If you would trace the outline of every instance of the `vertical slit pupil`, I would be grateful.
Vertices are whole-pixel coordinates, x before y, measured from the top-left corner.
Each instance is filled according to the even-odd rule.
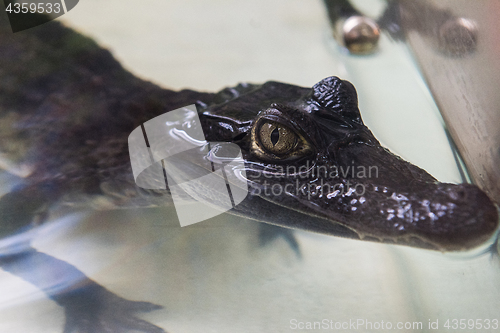
[[[280,136],[278,128],[276,128],[271,132],[271,136],[270,138],[273,145],[277,145],[276,144],[279,140],[279,136]]]

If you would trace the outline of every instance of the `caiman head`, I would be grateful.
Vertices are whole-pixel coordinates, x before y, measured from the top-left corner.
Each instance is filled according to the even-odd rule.
[[[246,85],[225,89],[216,96],[214,105],[201,107],[200,116],[207,141],[229,141],[240,146],[245,164],[245,173],[250,193],[242,203],[234,208],[235,212],[274,224],[353,238],[407,245],[444,251],[466,250],[482,244],[494,234],[498,224],[497,209],[487,195],[474,185],[440,183],[425,171],[403,160],[383,147],[363,123],[357,104],[357,94],[352,84],[336,77],[328,77],[309,89],[275,82],[268,82],[260,86]]]

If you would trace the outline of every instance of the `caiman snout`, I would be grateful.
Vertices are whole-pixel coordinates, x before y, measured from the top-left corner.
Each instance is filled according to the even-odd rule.
[[[488,196],[475,185],[467,184],[455,184],[437,183],[434,191],[426,191],[428,199],[420,199],[416,212],[428,213],[422,223],[416,222],[415,227],[416,234],[427,240],[441,250],[463,250],[481,245],[493,235],[498,225],[498,211]]]
[[[476,186],[471,184],[458,184],[440,183],[424,170],[408,163],[385,149],[372,144],[361,143],[341,149],[338,155],[346,156],[341,163],[347,164],[348,159],[355,160],[358,165],[378,165],[376,177],[356,179],[348,179],[353,184],[362,184],[364,189],[363,198],[349,198],[334,203],[348,206],[352,205],[356,209],[343,209],[343,224],[356,232],[362,238],[433,249],[443,251],[457,251],[470,249],[479,246],[493,236],[498,225],[498,215],[497,208],[486,194]],[[341,216],[334,214],[338,220]]]
[[[359,215],[354,227],[361,237],[365,234],[369,237],[374,237],[384,241],[435,249],[443,251],[453,251],[469,249],[480,245],[489,239],[494,233],[498,224],[498,215],[497,210],[487,195],[474,185],[464,184],[429,183],[402,187],[396,190],[385,187],[372,186],[365,194],[368,206],[359,209]]]

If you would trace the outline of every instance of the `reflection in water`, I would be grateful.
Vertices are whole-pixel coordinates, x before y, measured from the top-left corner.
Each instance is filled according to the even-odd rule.
[[[381,28],[386,31],[395,40],[404,40],[407,34],[414,32],[424,37],[434,50],[451,57],[461,57],[474,52],[477,46],[478,38],[477,23],[471,19],[457,16],[449,9],[437,7],[432,1],[406,1],[396,0],[388,1],[386,8],[377,20],[365,16],[347,0],[324,0],[334,33],[341,44],[354,54],[367,54],[375,52]]]

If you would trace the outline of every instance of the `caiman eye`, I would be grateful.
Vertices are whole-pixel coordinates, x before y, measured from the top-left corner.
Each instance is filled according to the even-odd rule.
[[[296,146],[298,141],[298,136],[290,129],[278,123],[270,121],[266,121],[266,122],[262,124],[258,130],[258,137],[262,146],[266,151],[270,153],[278,156],[282,156],[287,154],[291,152]]]
[[[253,154],[263,160],[274,162],[283,161],[288,161],[306,156],[312,153],[313,149],[307,140],[302,135],[292,128],[282,124],[281,122],[275,121],[268,119],[260,118],[252,129],[251,149]]]

